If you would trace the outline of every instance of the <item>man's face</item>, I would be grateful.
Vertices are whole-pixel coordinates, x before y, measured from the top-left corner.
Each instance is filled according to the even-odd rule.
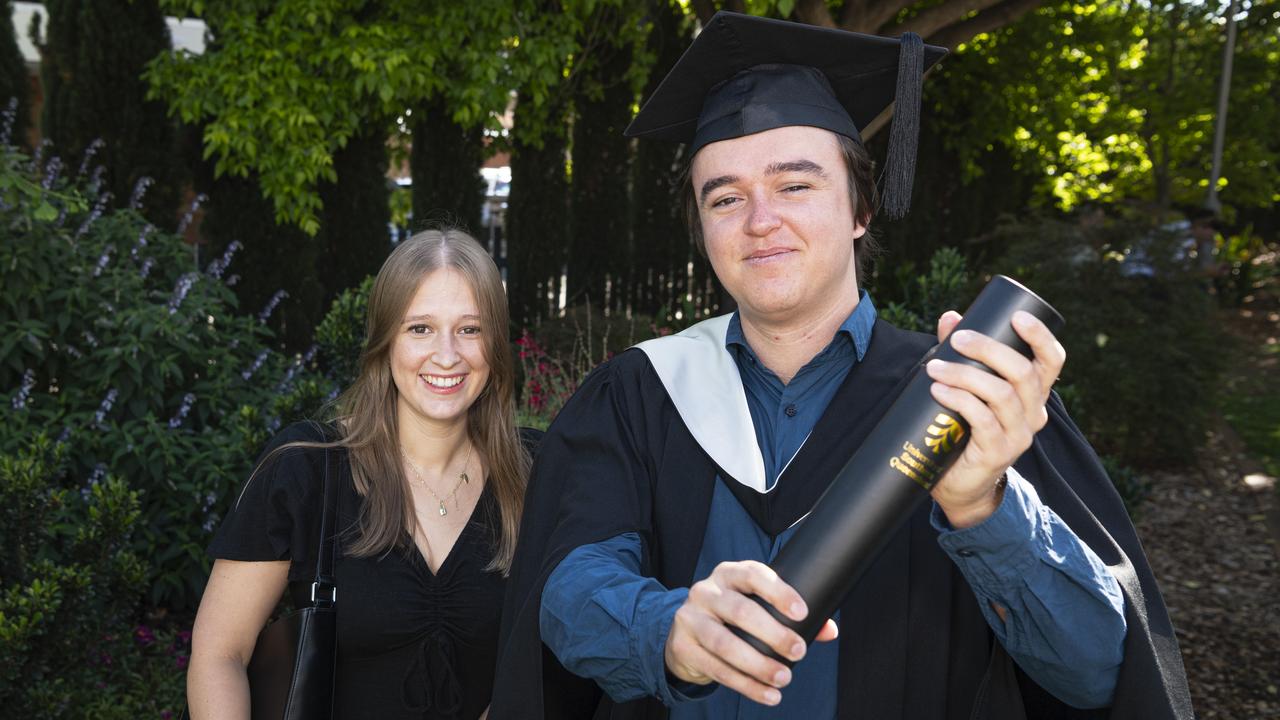
[[[812,312],[824,305],[846,302],[857,293],[854,240],[866,231],[855,223],[849,198],[847,172],[835,134],[818,128],[791,126],[709,144],[698,152],[692,164],[692,179],[708,255],[715,273],[747,318],[784,323],[794,314]]]

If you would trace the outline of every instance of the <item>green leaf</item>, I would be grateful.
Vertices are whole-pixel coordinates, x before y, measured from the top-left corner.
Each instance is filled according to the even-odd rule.
[[[42,201],[33,214],[34,219],[43,222],[50,222],[57,219],[58,215],[58,211],[53,205],[46,201]]]

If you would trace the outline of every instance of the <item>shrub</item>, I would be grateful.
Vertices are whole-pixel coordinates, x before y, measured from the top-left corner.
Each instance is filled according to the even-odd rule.
[[[1214,306],[1197,274],[1180,264],[1172,247],[1177,239],[1162,236],[1139,224],[1117,220],[1099,234],[1086,233],[1081,228],[1057,221],[1034,219],[1025,223],[1008,223],[995,230],[997,243],[1007,243],[1008,253],[991,268],[1022,281],[1056,307],[1068,321],[1060,337],[1069,355],[1060,382],[1074,386],[1073,416],[1098,451],[1129,467],[1149,468],[1187,463],[1203,442],[1224,358],[1231,349],[1213,321]],[[1142,246],[1154,273],[1150,275],[1126,275],[1124,259],[1135,245]]]
[[[115,475],[95,473],[86,479],[67,472],[69,448],[40,435],[13,454],[0,455],[0,546],[6,549],[0,560],[0,704],[8,717],[55,718],[129,718],[175,713],[183,707],[183,678],[190,634],[140,627],[134,632],[146,571],[130,540],[140,517],[139,495]]]
[[[934,334],[938,317],[947,310],[961,311],[976,294],[976,290],[967,270],[965,259],[956,249],[947,247],[940,249],[931,257],[929,271],[923,275],[916,274],[912,262],[899,265],[894,275],[902,301],[891,302],[878,314],[887,321],[901,328]]]
[[[0,388],[15,388],[0,409],[0,452],[14,453],[37,434],[47,433],[66,449],[67,472],[76,477],[110,475],[129,479],[142,509],[132,541],[139,556],[145,558],[144,579],[152,604],[178,609],[194,605],[209,569],[203,552],[223,508],[249,471],[253,458],[271,433],[283,423],[316,410],[333,385],[316,367],[314,351],[291,357],[274,350],[274,339],[265,322],[275,306],[242,313],[228,285],[233,251],[198,269],[179,235],[157,231],[134,210],[109,210],[96,182],[62,176],[56,158],[32,161],[9,147],[0,150],[0,325]]]

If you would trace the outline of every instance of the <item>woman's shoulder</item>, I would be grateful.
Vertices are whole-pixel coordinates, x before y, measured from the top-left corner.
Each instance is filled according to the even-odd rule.
[[[522,426],[517,428],[520,441],[525,450],[532,456],[536,454],[539,445],[545,433],[544,431],[536,428]]]
[[[291,495],[308,495],[324,472],[326,460],[332,449],[324,446],[340,441],[338,434],[332,426],[313,421],[304,421],[290,424],[276,434],[266,445],[255,464],[252,478],[260,476],[269,491],[285,492]]]

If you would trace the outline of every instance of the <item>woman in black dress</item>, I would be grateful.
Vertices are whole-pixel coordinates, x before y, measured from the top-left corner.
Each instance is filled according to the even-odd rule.
[[[249,693],[245,670],[258,634],[284,592],[304,605],[315,573],[326,451],[340,453],[339,525],[344,542],[336,566],[338,647],[334,718],[474,719],[485,715],[492,686],[503,586],[513,553],[530,458],[514,425],[514,368],[507,336],[508,310],[499,272],[484,248],[457,230],[423,232],[398,246],[381,269],[369,300],[367,338],[358,379],[339,399],[334,423],[290,425],[271,442],[209,548],[215,562],[195,623],[187,692],[193,719],[249,718]]]

